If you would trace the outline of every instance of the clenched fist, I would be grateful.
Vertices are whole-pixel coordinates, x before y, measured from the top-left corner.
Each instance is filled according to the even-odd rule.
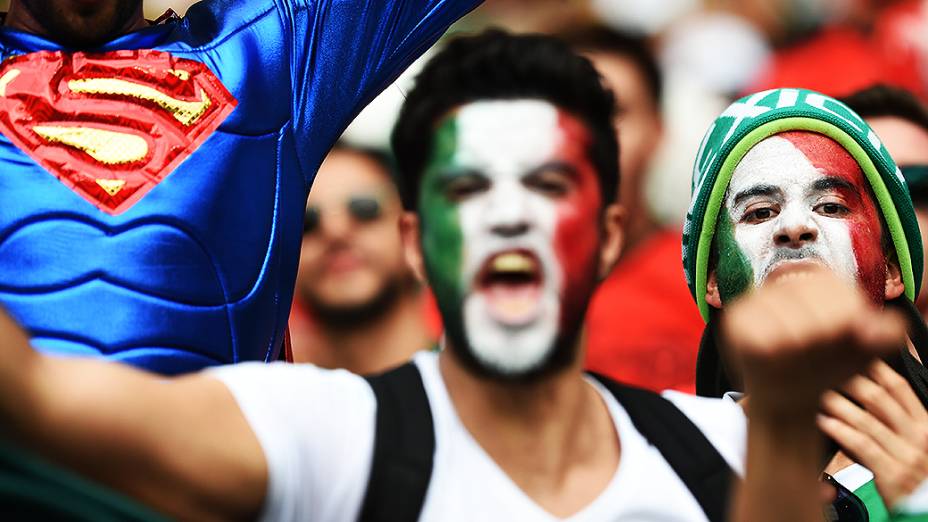
[[[746,390],[751,398],[751,411],[762,408],[766,415],[796,420],[814,416],[823,391],[839,387],[854,374],[865,370],[873,358],[904,347],[906,331],[904,319],[893,311],[878,309],[862,292],[828,270],[816,265],[804,264],[768,280],[765,285],[726,307],[721,324],[723,340],[735,363],[740,365]]]

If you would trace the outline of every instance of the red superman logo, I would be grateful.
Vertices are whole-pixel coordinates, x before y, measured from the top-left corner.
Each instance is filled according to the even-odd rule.
[[[171,172],[212,134],[237,105],[236,100],[204,64],[155,50],[112,51],[104,54],[40,52],[13,57],[0,64],[0,132],[67,186],[106,213],[116,215],[128,209]]]

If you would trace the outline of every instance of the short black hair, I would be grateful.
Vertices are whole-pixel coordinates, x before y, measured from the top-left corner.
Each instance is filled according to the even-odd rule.
[[[513,35],[498,29],[491,29],[475,36],[459,37],[449,42],[445,48],[430,60],[419,75],[402,108],[392,136],[392,143],[398,171],[398,184],[404,205],[409,211],[417,208],[420,181],[433,147],[433,135],[439,120],[456,108],[475,101],[494,100],[536,99],[546,101],[578,118],[592,135],[588,155],[597,172],[604,204],[615,202],[619,177],[618,144],[613,121],[616,105],[614,96],[606,87],[590,61],[573,52],[567,44],[553,37],[542,35]]]
[[[881,84],[876,84],[839,99],[860,115],[863,119],[874,117],[897,117],[913,123],[928,132],[928,108],[910,91],[897,87]]]
[[[633,63],[644,80],[652,100],[655,111],[660,112],[663,93],[663,76],[649,41],[645,36],[635,33],[618,31],[603,25],[595,24],[586,26],[575,27],[565,31],[558,36],[578,51],[584,53],[600,53],[624,57]]]

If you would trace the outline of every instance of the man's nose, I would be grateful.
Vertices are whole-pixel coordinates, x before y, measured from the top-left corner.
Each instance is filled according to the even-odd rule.
[[[783,223],[775,233],[774,241],[777,246],[795,248],[799,248],[817,240],[819,230],[809,216],[793,216],[792,219],[788,216],[784,216]]]
[[[515,237],[527,233],[531,226],[528,214],[528,208],[529,204],[523,191],[517,186],[499,186],[491,195],[490,206],[487,210],[487,223],[492,233],[501,237],[508,238]]]
[[[348,235],[354,229],[354,224],[347,212],[333,211],[331,210],[327,212],[323,212],[320,221],[319,230],[324,238],[331,240],[342,239]]]

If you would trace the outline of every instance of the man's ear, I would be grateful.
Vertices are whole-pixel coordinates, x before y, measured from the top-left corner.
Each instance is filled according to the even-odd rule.
[[[905,289],[898,263],[894,260],[887,260],[885,282],[884,299],[888,301],[896,298],[903,294]]]
[[[427,280],[425,276],[424,264],[420,241],[419,219],[415,212],[404,211],[401,215],[399,220],[400,234],[405,258],[408,265],[417,279],[422,283],[427,284]]]
[[[718,285],[717,275],[715,270],[711,270],[708,275],[707,281],[706,298],[706,302],[711,306],[717,309],[721,309],[722,307]]]
[[[600,250],[600,254],[599,271],[598,275],[600,280],[605,279],[611,272],[618,260],[620,256],[624,242],[624,231],[623,227],[624,217],[624,209],[618,203],[612,203],[604,210],[602,218],[602,240]]]

